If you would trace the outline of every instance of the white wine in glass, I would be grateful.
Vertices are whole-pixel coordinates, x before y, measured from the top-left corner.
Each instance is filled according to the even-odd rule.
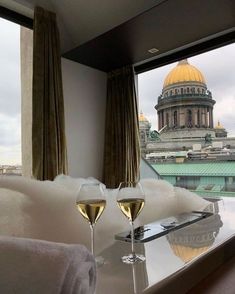
[[[136,254],[134,250],[134,221],[140,213],[144,206],[145,202],[145,198],[144,193],[140,184],[141,183],[135,182],[122,182],[119,187],[119,189],[117,197],[117,201],[118,205],[122,212],[128,219],[130,223],[131,227],[131,250],[132,252],[128,255],[122,257],[122,261],[125,263],[132,264],[137,262],[141,262],[145,260],[145,259],[144,255]]]
[[[104,210],[106,205],[106,202],[104,190],[104,186],[103,184],[95,183],[88,183],[81,185],[81,186],[76,199],[76,206],[78,210],[85,219],[85,220],[89,222],[90,227],[91,231],[91,251],[93,255],[94,256],[95,256],[94,247],[94,227]]]

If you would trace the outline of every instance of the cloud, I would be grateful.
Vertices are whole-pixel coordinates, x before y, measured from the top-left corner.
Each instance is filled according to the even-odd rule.
[[[234,136],[235,138],[235,119],[234,115],[235,103],[235,95],[230,95],[223,99],[218,102],[217,101],[216,107],[214,111],[214,116],[215,126],[219,120],[224,128],[225,127],[228,132],[228,136]]]
[[[15,164],[21,164],[21,116],[19,115],[12,117],[5,114],[0,113],[0,163],[1,165],[8,164],[14,165]]]
[[[0,51],[0,63],[1,65],[0,72],[0,111],[9,115],[14,116],[20,113],[21,100],[20,77],[20,26],[13,23],[0,18],[0,39],[4,41],[1,42]]]
[[[21,144],[19,144],[17,145],[5,147],[4,146],[0,146],[0,161],[1,165],[20,165],[21,163]]]
[[[1,40],[4,40],[4,42],[1,42],[0,51],[1,49],[1,58],[6,58],[10,55],[14,60],[18,59],[20,52],[18,49],[20,48],[20,33],[19,35],[20,30],[20,26],[12,22],[6,20],[2,18],[0,18],[0,25],[1,29],[0,32],[0,36]]]
[[[21,116],[19,115],[12,117],[2,113],[0,113],[0,146],[5,146],[16,145],[20,144],[21,140]]]
[[[0,90],[1,88],[0,95],[0,164],[21,164],[21,98],[20,75],[20,26],[0,18],[0,39],[2,40],[0,48]]]

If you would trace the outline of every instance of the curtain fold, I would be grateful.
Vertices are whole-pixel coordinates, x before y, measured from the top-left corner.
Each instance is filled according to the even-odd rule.
[[[135,88],[135,78],[134,71],[132,66],[128,66],[108,73],[106,112],[105,135],[104,158],[103,180],[108,188],[115,188],[119,186],[120,182],[138,180],[139,176],[140,151],[139,136],[139,130],[138,113],[137,100]]]
[[[33,59],[33,97],[32,106],[33,110],[32,119],[32,155],[33,175],[36,179],[43,180],[53,180],[55,176],[61,173],[67,174],[67,157],[65,131],[63,92],[62,84],[61,61],[59,33],[56,22],[56,16],[54,13],[47,11],[40,7],[36,7],[34,15]]]

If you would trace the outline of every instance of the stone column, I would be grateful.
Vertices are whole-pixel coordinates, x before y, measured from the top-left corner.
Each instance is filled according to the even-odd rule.
[[[209,108],[205,107],[205,123],[207,128],[209,126],[208,121],[208,109]]]
[[[172,109],[170,109],[169,114],[169,127],[172,128],[173,124],[173,113]]]
[[[209,127],[213,128],[214,127],[213,124],[213,108],[210,108],[210,114],[211,112],[210,118],[210,122],[211,126]]]
[[[180,108],[177,108],[177,127],[181,126],[180,125]]]
[[[209,123],[209,128],[211,128],[211,110],[210,106],[208,111]]]
[[[192,111],[192,127],[195,127],[195,109],[193,106]]]
[[[196,124],[197,126],[198,124],[198,119],[197,114],[198,108],[195,108],[194,111],[194,128]]]
[[[201,128],[203,124],[202,117],[202,107],[199,108],[200,118],[200,126]]]
[[[160,130],[162,127],[162,111],[160,111],[159,114],[159,125],[158,129]]]
[[[160,112],[158,112],[158,117],[157,115],[158,121],[158,131],[160,128]]]
[[[158,116],[158,130],[160,130],[162,128],[161,123],[162,119],[161,121],[162,111],[159,111]]]
[[[162,110],[162,114],[161,119],[162,119],[161,126],[164,127],[165,123],[164,117],[165,113],[165,112],[166,111]]]

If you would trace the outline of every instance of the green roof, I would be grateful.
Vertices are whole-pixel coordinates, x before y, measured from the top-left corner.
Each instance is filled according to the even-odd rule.
[[[235,177],[235,161],[230,161],[226,162],[217,162],[195,163],[166,163],[152,164],[152,166],[160,175],[165,176],[200,176],[228,176]]]

